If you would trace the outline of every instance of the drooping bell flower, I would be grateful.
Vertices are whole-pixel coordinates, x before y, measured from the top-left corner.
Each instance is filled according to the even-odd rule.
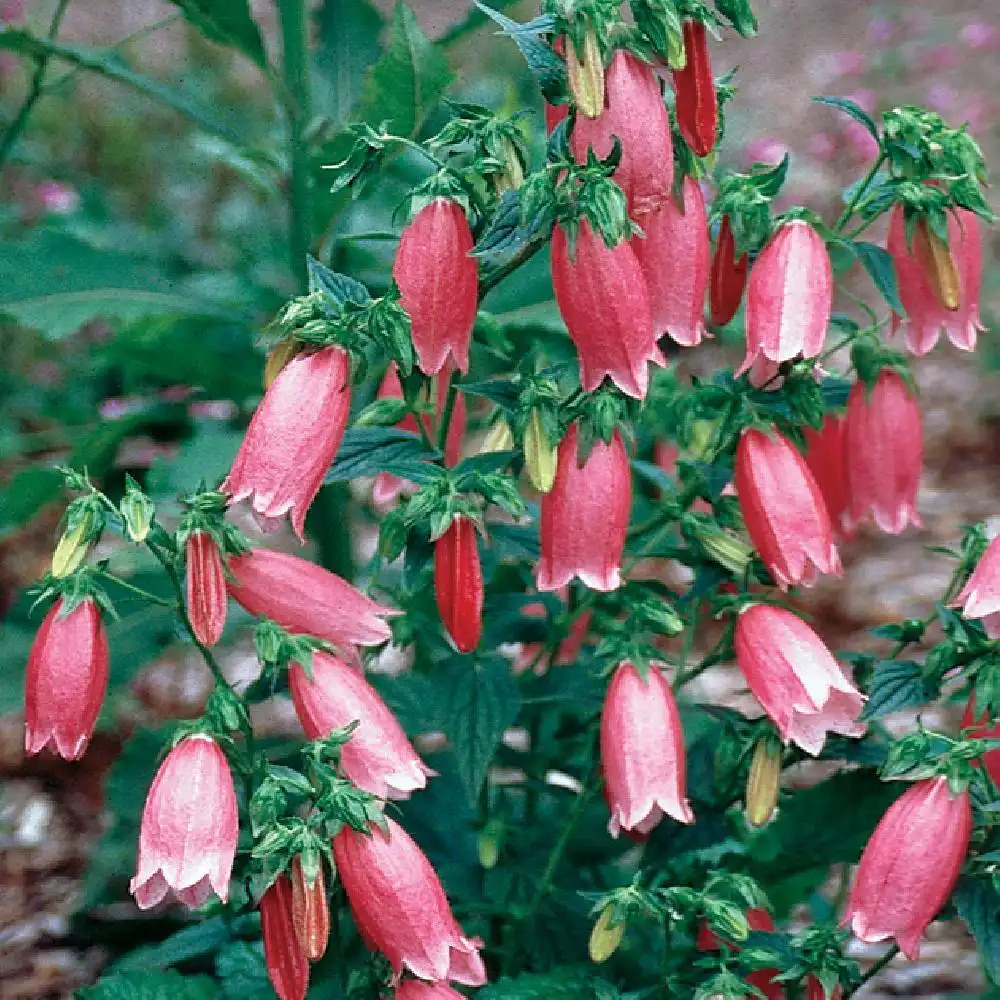
[[[707,335],[704,323],[704,306],[710,267],[710,246],[704,200],[700,185],[688,175],[683,182],[683,210],[678,208],[672,197],[665,198],[659,207],[637,218],[646,236],[633,238],[631,242],[642,269],[648,291],[654,333],[658,337],[666,334],[683,346],[695,346]]]
[[[820,490],[800,452],[785,438],[775,431],[771,436],[750,427],[742,433],[736,452],[734,480],[742,513],[751,540],[778,586],[785,590],[790,585],[811,585],[819,572],[838,576],[842,571],[839,555],[833,540],[832,526]]]
[[[612,176],[627,197],[631,215],[652,210],[669,196],[673,178],[673,153],[670,124],[658,79],[651,66],[626,50],[617,49],[606,72],[605,108],[597,119],[577,116],[570,139],[570,148],[577,162],[584,164],[590,146],[601,160],[611,155],[616,136],[621,144],[621,159]]]
[[[434,584],[436,601],[442,622],[458,649],[465,654],[471,652],[479,645],[482,629],[482,615],[484,591],[475,523],[470,518],[460,515],[455,517],[445,534],[436,540],[434,550]]]
[[[617,668],[609,684],[601,716],[600,737],[601,762],[610,810],[609,830],[616,838],[621,830],[647,834],[667,815],[682,823],[693,823],[694,816],[686,797],[686,768],[683,735],[678,711],[671,687],[658,668],[650,666],[644,679],[634,664],[626,661]]]
[[[282,873],[263,894],[259,904],[265,961],[269,979],[280,1000],[304,1000],[307,991],[309,978],[309,962],[295,933],[292,911],[293,904],[291,881]]]
[[[816,633],[798,616],[784,608],[755,603],[741,611],[737,619],[734,642],[737,661],[751,691],[774,723],[785,743],[793,742],[813,756],[820,754],[829,731],[856,738],[864,734],[866,726],[856,721],[864,706],[864,697],[848,680],[841,667]]]
[[[715,144],[718,125],[718,105],[704,22],[688,18],[683,23],[684,48],[686,59],[685,68],[672,72],[676,101],[676,114],[678,127],[685,140],[695,154],[700,157],[708,156]]]
[[[220,487],[236,503],[251,496],[254,515],[266,530],[287,514],[298,537],[302,541],[306,514],[339,447],[347,422],[351,401],[349,362],[346,353],[338,347],[326,347],[317,351],[299,353],[286,364],[266,392],[252,418],[228,476]]]
[[[419,978],[435,981],[451,980],[470,986],[483,986],[487,977],[478,949],[479,943],[466,937],[455,920],[440,882],[429,861],[414,841],[394,820],[386,816],[386,831],[372,825],[366,835],[346,827],[333,838],[334,859],[356,922],[366,942],[385,954],[397,976],[407,969]]]
[[[161,765],[150,787],[143,811],[139,838],[137,872],[129,887],[140,909],[147,909],[158,904],[171,892],[181,902],[192,908],[201,906],[213,892],[224,902],[228,899],[230,877],[238,838],[238,812],[232,776],[226,757],[215,741],[206,735],[196,734],[186,738],[173,747]]]
[[[231,558],[229,564],[233,579],[227,583],[230,595],[246,610],[257,617],[269,618],[291,632],[323,638],[343,649],[354,645],[369,646],[381,644],[390,638],[391,630],[383,618],[399,614],[396,610],[376,603],[339,576],[313,563],[290,554],[264,549],[254,549],[244,555]]]
[[[395,717],[359,669],[323,651],[313,651],[311,680],[300,665],[292,664],[289,671],[289,685],[297,717],[310,740],[325,738],[334,730],[358,721],[359,725],[341,751],[341,765],[345,775],[360,788],[380,798],[406,799],[413,790],[425,788],[427,776],[433,773],[423,764]]]
[[[948,247],[937,247],[949,260],[927,261],[928,253],[921,255],[916,233],[912,250],[907,247],[903,208],[897,204],[891,212],[887,248],[895,266],[900,300],[906,312],[906,317],[893,316],[893,333],[901,327],[905,330],[907,349],[918,357],[932,350],[943,331],[958,349],[970,351],[975,348],[978,332],[985,329],[981,321],[979,304],[982,267],[981,233],[979,220],[974,213],[959,208],[948,215]],[[929,281],[928,270],[945,269],[949,272],[948,288],[941,289],[942,280]],[[925,229],[923,239],[940,241]]]
[[[981,619],[988,636],[993,639],[1000,637],[1000,536],[996,536],[989,544],[966,583],[953,602],[951,607],[962,607],[962,616],[968,619]]]
[[[761,991],[768,1000],[784,1000],[785,994],[781,983],[775,981],[775,977],[781,974],[781,970],[774,968],[765,968],[746,975],[745,982]],[[770,914],[765,908],[755,907],[746,911],[747,925],[751,931],[773,932],[777,929]],[[696,948],[701,951],[719,950],[721,946],[719,939],[711,930],[707,923],[702,923],[696,942]],[[727,946],[737,951],[742,947],[736,942],[726,941]]]
[[[818,431],[808,427],[804,428],[807,445],[805,461],[819,488],[834,530],[843,535],[849,534],[849,506],[850,496],[847,476],[846,423],[842,416],[829,412]]]
[[[921,935],[948,899],[957,880],[968,849],[972,825],[968,790],[952,793],[944,776],[915,781],[888,809],[871,835],[861,858],[844,919],[858,939],[873,944],[893,937],[910,960],[918,958]]]
[[[420,369],[427,375],[435,375],[447,364],[464,372],[468,371],[471,336],[478,305],[478,276],[476,260],[469,255],[475,242],[464,211],[456,201],[439,196],[422,208],[402,233],[393,266],[393,276],[401,292],[400,304],[412,320],[412,338]]]
[[[216,542],[208,532],[197,530],[190,534],[185,545],[187,613],[195,634],[204,646],[211,648],[219,641],[226,623],[228,597],[221,553]]]
[[[804,220],[794,220],[783,224],[771,238],[751,268],[747,288],[746,319],[747,354],[736,374],[740,375],[749,370],[759,355],[774,363],[791,360],[800,355],[805,358],[815,357],[821,352],[832,305],[832,268],[824,241],[817,231]]]
[[[850,519],[855,525],[870,515],[881,530],[893,534],[901,533],[909,524],[919,527],[921,522],[917,509],[917,497],[923,458],[923,436],[921,411],[918,403],[901,377],[890,369],[883,369],[870,391],[860,382],[854,384],[849,397],[845,428],[845,444],[850,502]]]
[[[326,951],[330,933],[330,917],[322,862],[317,867],[314,881],[310,884],[301,861],[301,855],[293,859],[291,870],[291,900],[292,922],[296,939],[305,955],[311,961],[318,961]]]
[[[536,569],[536,586],[541,591],[557,590],[577,577],[589,587],[604,591],[615,590],[621,583],[620,570],[631,506],[631,481],[628,459],[620,433],[616,430],[609,445],[597,439],[584,465],[578,463],[579,424],[573,423],[559,445],[557,470],[553,489],[541,499],[540,529],[541,557]]]
[[[33,756],[47,746],[65,760],[77,760],[84,754],[94,730],[108,683],[108,642],[100,611],[92,597],[86,597],[65,615],[65,599],[60,596],[48,611],[34,639],[27,664],[25,695],[25,751]]]
[[[988,712],[977,713],[974,692],[970,697],[963,714],[960,725],[960,729],[967,730],[970,738],[985,739],[995,739],[1000,738],[1000,720],[992,724]],[[996,785],[1000,788],[1000,748],[987,750],[980,759],[990,777]]]
[[[464,996],[445,982],[428,982],[416,979],[405,979],[397,987],[395,993],[395,1000],[465,1000]]]
[[[653,329],[648,292],[641,267],[630,241],[622,241],[610,251],[600,236],[593,231],[588,219],[580,220],[574,259],[570,257],[568,238],[560,224],[553,229],[551,252],[552,281],[558,307],[579,354],[582,388],[588,392],[595,391],[607,375],[626,395],[644,399],[648,386],[648,362],[663,363]]]
[[[729,323],[737,313],[746,283],[750,257],[744,252],[737,260],[735,242],[728,215],[724,215],[720,223],[716,245],[710,268],[709,293],[710,321],[715,326],[723,326]]]
[[[402,493],[415,491],[415,485],[391,473],[381,471],[375,477],[372,489],[373,500],[379,507],[387,507],[396,502]],[[403,393],[396,362],[392,360],[387,367],[377,392],[376,399],[403,399]],[[416,418],[413,414],[409,414],[396,425],[399,429],[416,434],[420,433]]]

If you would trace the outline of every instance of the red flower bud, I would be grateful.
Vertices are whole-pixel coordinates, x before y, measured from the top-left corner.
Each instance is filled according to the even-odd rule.
[[[226,622],[228,597],[221,555],[217,544],[210,534],[201,530],[192,532],[186,543],[186,574],[187,612],[195,635],[204,646],[211,647],[217,643],[222,633]]]
[[[291,909],[295,936],[303,952],[310,961],[317,961],[325,954],[330,932],[330,916],[322,864],[317,869],[314,882],[310,885],[305,876],[300,856],[293,858],[291,870],[291,886],[292,890]]]
[[[673,79],[676,98],[676,114],[678,126],[683,137],[694,153],[700,157],[708,156],[715,144],[718,125],[718,105],[707,42],[705,25],[700,21],[689,19],[683,22],[684,44],[686,63],[683,69],[673,71]]]
[[[402,493],[415,491],[415,485],[389,472],[379,472],[375,478],[372,489],[373,501],[380,506],[388,506],[394,503]],[[387,367],[377,393],[377,399],[385,399],[404,398],[396,362],[392,361]],[[416,418],[413,414],[409,414],[395,426],[415,434],[420,434]],[[429,429],[429,421],[425,418],[425,426]]]
[[[709,277],[710,246],[704,200],[700,185],[688,175],[683,182],[683,210],[679,210],[671,195],[663,200],[659,207],[637,218],[646,236],[633,238],[631,242],[641,266],[648,290],[653,328],[657,338],[666,334],[683,346],[695,346],[707,335],[704,324],[704,306]]]
[[[918,403],[901,377],[891,369],[884,369],[869,392],[861,382],[855,384],[849,396],[845,432],[846,459],[850,499],[850,520],[855,525],[871,514],[879,528],[891,534],[901,533],[909,523],[919,527],[921,522],[917,509],[917,497],[923,457],[922,417]]]
[[[351,399],[348,357],[340,347],[327,347],[318,351],[300,353],[288,362],[268,389],[251,420],[230,472],[219,489],[230,494],[234,503],[252,496],[254,514],[266,529],[287,513],[296,533],[302,541],[306,514],[339,447],[347,422]]]
[[[43,619],[30,651],[26,674],[25,705],[25,751],[35,755],[47,746],[64,759],[75,760],[83,755],[94,730],[108,682],[108,643],[100,611],[92,598],[85,598],[69,614],[63,615],[64,601],[60,596]]]
[[[393,266],[393,276],[401,292],[400,304],[412,320],[412,337],[420,369],[427,375],[437,374],[446,363],[464,372],[468,370],[471,335],[478,306],[478,276],[476,259],[468,255],[475,243],[462,206],[450,199],[439,196],[422,208],[402,233]]]
[[[620,569],[631,506],[631,484],[629,462],[620,433],[616,429],[610,445],[597,439],[584,465],[578,463],[578,425],[573,423],[559,445],[557,470],[553,489],[542,498],[540,522],[541,557],[536,569],[536,587],[542,591],[555,590],[567,584],[576,576],[591,588],[606,591],[620,587]]]
[[[447,531],[434,544],[434,584],[436,601],[442,622],[458,649],[464,653],[472,652],[479,644],[482,629],[483,583],[475,523],[469,518],[460,515],[455,517]]]
[[[847,475],[846,426],[844,418],[828,412],[819,431],[806,427],[805,434],[807,445],[805,461],[819,488],[834,530],[845,535],[850,533],[845,527],[849,522],[849,502],[850,498]]]
[[[746,283],[750,257],[745,252],[737,261],[735,243],[728,215],[724,215],[720,224],[717,241],[711,264],[709,288],[710,315],[711,323],[716,326],[723,326],[729,323],[738,311]]]
[[[569,105],[566,103],[559,105],[551,105],[545,101],[544,108],[546,134],[550,135],[560,123],[568,117],[569,109]]]
[[[832,526],[820,490],[801,455],[788,440],[776,432],[771,436],[755,429],[747,429],[742,434],[736,453],[734,480],[742,512],[750,538],[775,581],[783,589],[796,584],[812,585],[818,572],[840,575],[842,571],[839,555],[833,540]]]
[[[279,1000],[304,1000],[307,991],[309,978],[309,962],[296,935],[293,920],[293,893],[290,880],[282,873],[260,898],[261,927],[267,972]]]
[[[806,980],[806,996],[805,1000],[841,1000],[842,994],[842,989],[840,985],[835,985],[828,996],[824,987],[818,978],[810,973]]]
[[[606,375],[625,393],[636,398],[644,398],[648,385],[648,362],[664,363],[653,329],[648,292],[639,261],[628,240],[609,250],[584,217],[580,222],[575,248],[575,258],[571,260],[567,236],[560,224],[555,226],[552,237],[551,256],[552,278],[557,304],[579,354],[582,388],[589,393],[598,388]]]
[[[951,607],[963,607],[962,615],[969,619],[981,619],[983,626],[990,638],[1000,638],[1000,536],[996,536],[990,543],[966,583],[953,602]]]
[[[944,776],[915,781],[889,808],[870,837],[859,864],[844,920],[860,940],[871,943],[895,938],[904,954],[912,960],[918,958],[921,935],[949,897],[958,878],[968,847],[972,825],[968,790],[953,795]]]
[[[976,713],[975,694],[970,697],[963,714],[960,725],[963,730],[969,730],[969,738],[986,739],[995,739],[1000,738],[1000,721],[991,724],[989,713],[985,712],[980,715]],[[990,777],[996,785],[1000,788],[1000,748],[985,751],[980,759]]]
[[[751,931],[773,932],[777,929],[772,917],[766,909],[758,907],[748,909],[746,915],[747,923]],[[700,927],[696,942],[696,949],[702,951],[720,950],[720,939],[714,934],[707,923],[703,923]],[[739,950],[739,946],[736,942],[725,941],[729,947]]]

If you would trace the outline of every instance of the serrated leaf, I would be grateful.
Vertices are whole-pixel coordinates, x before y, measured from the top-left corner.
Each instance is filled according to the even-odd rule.
[[[259,943],[252,944],[244,941],[236,941],[221,950],[216,959],[215,969],[221,984],[222,993],[225,1000],[273,1000],[275,994],[269,979],[262,949]]]
[[[332,271],[309,254],[307,260],[308,287],[310,292],[321,292],[339,311],[348,301],[358,305],[364,305],[371,301],[371,297],[366,287],[354,278]]]
[[[363,476],[373,476],[381,472],[388,472],[421,484],[432,481],[437,474],[431,462],[439,457],[439,453],[428,451],[419,435],[396,428],[368,427],[352,427],[345,434],[333,465],[324,478],[324,483],[345,482]]]
[[[905,310],[900,300],[896,270],[891,256],[885,249],[874,244],[862,241],[855,241],[849,244],[852,251],[864,268],[880,293],[895,313],[905,317]]]
[[[499,25],[505,34],[514,41],[525,60],[529,70],[535,78],[543,94],[548,98],[558,97],[566,92],[566,72],[564,63],[548,45],[538,37],[539,33],[552,29],[554,22],[552,17],[539,17],[524,25],[477,0],[473,0],[477,8]]]
[[[159,970],[212,953],[231,938],[230,928],[219,915],[185,927],[161,941],[154,944],[142,946],[129,952],[111,966],[109,971],[115,974]]]
[[[956,889],[953,898],[956,909],[974,938],[986,972],[993,983],[1000,984],[1000,897],[991,882],[963,878]]]
[[[316,104],[324,106],[335,124],[345,121],[362,94],[365,76],[369,68],[375,64],[381,52],[378,42],[383,26],[383,17],[368,0],[323,0],[313,13],[314,31],[317,45],[314,60],[318,73]]]
[[[934,697],[935,692],[928,687],[919,664],[912,661],[880,661],[875,670],[869,699],[859,719],[863,721],[877,719],[896,711],[923,705]]]
[[[506,412],[513,412],[517,402],[520,390],[508,379],[492,379],[478,382],[463,382],[461,388],[463,393],[481,396],[490,400],[503,408]]]
[[[99,980],[96,985],[79,989],[75,996],[81,1000],[215,1000],[220,996],[215,983],[206,975],[186,976],[172,970],[171,971],[135,972],[105,977]]]
[[[267,59],[260,31],[252,16],[247,0],[170,0],[183,11],[186,20],[210,40],[239,50],[261,68],[267,66]]]
[[[814,102],[835,108],[847,114],[863,125],[875,139],[879,142],[879,133],[877,125],[868,113],[856,103],[846,98],[820,96],[811,98]]]

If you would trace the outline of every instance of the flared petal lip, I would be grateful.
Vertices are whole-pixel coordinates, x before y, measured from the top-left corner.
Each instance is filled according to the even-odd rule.
[[[672,796],[656,795],[650,794],[634,806],[629,813],[621,806],[612,807],[608,827],[610,834],[616,838],[622,830],[643,835],[647,834],[667,815],[678,822],[689,824],[694,822],[695,818],[687,797],[676,799]]]
[[[188,884],[177,886],[169,882],[162,868],[159,867],[145,875],[141,870],[130,882],[130,889],[140,909],[148,909],[159,904],[171,893],[179,901],[192,908],[200,907],[214,891],[222,902],[226,902],[228,897],[228,879],[221,884],[216,884],[217,880],[211,872],[201,871],[196,879]]]
[[[37,754],[47,747],[63,759],[69,761],[76,761],[84,755],[91,739],[91,733],[78,734],[75,739],[65,733],[58,727],[35,728],[26,722],[25,735],[25,752],[30,755]]]

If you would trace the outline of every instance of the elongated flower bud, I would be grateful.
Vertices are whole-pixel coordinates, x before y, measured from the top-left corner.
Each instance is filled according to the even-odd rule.
[[[644,399],[648,386],[648,362],[664,363],[653,330],[648,291],[639,261],[630,243],[623,241],[610,250],[592,229],[588,220],[582,218],[575,246],[575,259],[570,258],[568,239],[560,224],[553,229],[551,253],[552,278],[557,304],[579,354],[583,390],[593,392],[608,375],[625,394]]]
[[[894,937],[904,954],[912,960],[918,958],[921,935],[949,897],[960,873],[970,840],[972,821],[968,790],[953,794],[945,777],[934,777],[915,782],[889,808],[872,834],[861,858],[844,920],[860,940],[874,943]]]
[[[921,412],[918,403],[901,377],[891,369],[883,369],[869,393],[861,382],[855,384],[849,397],[845,430],[845,445],[850,501],[850,519],[854,525],[871,515],[880,529],[892,534],[899,534],[910,524],[920,527],[921,521],[917,509],[917,498],[923,458],[923,436]]]
[[[709,287],[710,319],[713,326],[723,326],[729,323],[737,313],[746,283],[750,257],[745,252],[737,261],[735,243],[728,215],[724,215],[720,224],[716,247],[711,263]]]
[[[466,653],[472,652],[478,645],[481,636],[484,590],[475,523],[469,518],[458,515],[444,534],[434,544],[434,583],[436,602],[444,626],[460,651]]]
[[[620,433],[616,430],[610,444],[597,440],[583,466],[578,463],[578,425],[573,423],[559,445],[558,464],[553,490],[542,498],[540,523],[541,557],[536,569],[536,586],[543,591],[557,590],[578,576],[590,588],[606,591],[615,589],[621,584],[620,569],[631,506],[631,481],[628,459]]]
[[[38,631],[30,651],[26,674],[25,703],[25,751],[35,755],[47,746],[64,759],[75,760],[83,755],[94,730],[108,683],[108,643],[100,612],[94,600],[88,596],[67,614],[63,614],[64,598],[59,598],[48,611]]]
[[[765,737],[758,740],[755,745],[747,780],[745,798],[747,822],[754,827],[762,827],[768,823],[776,811],[780,789],[782,754],[780,746],[770,738]]]
[[[1000,721],[991,723],[988,712],[978,713],[976,709],[975,694],[970,697],[963,714],[960,725],[963,730],[968,730],[969,738],[988,739],[1000,739]],[[996,786],[1000,787],[1000,748],[985,751],[980,760]]]
[[[455,920],[440,882],[427,858],[402,827],[387,815],[385,831],[373,826],[366,835],[346,827],[333,838],[334,859],[355,919],[367,942],[385,955],[397,976],[407,969],[420,978],[435,981],[451,980],[471,986],[481,986],[487,978],[477,943],[465,936]]]
[[[842,571],[839,555],[833,540],[832,528],[821,493],[802,456],[788,440],[776,432],[771,437],[755,429],[747,429],[742,434],[736,453],[734,480],[745,523],[751,539],[772,576],[781,589],[798,584],[811,585],[819,572],[839,575]]]
[[[120,511],[130,539],[139,544],[143,543],[148,535],[155,513],[154,505],[128,475],[127,480],[129,484],[119,506]]]
[[[400,304],[412,320],[412,337],[420,369],[427,375],[437,374],[446,364],[463,372],[468,371],[470,342],[478,304],[478,277],[476,259],[468,255],[475,243],[462,206],[450,199],[438,196],[421,210],[402,233],[393,266],[393,276],[401,292]]]
[[[309,978],[309,963],[295,932],[293,920],[293,891],[288,876],[281,874],[265,892],[260,900],[261,930],[268,976],[279,1000],[304,1000],[307,991]]]
[[[100,533],[103,526],[94,511],[87,508],[71,523],[66,528],[62,534],[52,556],[51,567],[52,576],[56,579],[63,579],[70,576],[82,565],[88,554],[92,545]]]
[[[707,335],[704,323],[704,307],[710,267],[710,246],[704,200],[700,185],[688,175],[683,182],[683,209],[678,209],[672,197],[665,198],[658,208],[638,217],[646,236],[633,238],[632,242],[648,288],[653,329],[656,338],[666,334],[683,346],[695,346]]]
[[[592,930],[588,944],[588,952],[592,962],[600,964],[608,960],[617,950],[623,939],[626,928],[625,921],[613,922],[614,914],[614,907],[609,904],[603,908]]]
[[[252,418],[229,474],[219,489],[231,495],[234,504],[251,496],[254,513],[265,529],[287,514],[297,535],[302,541],[306,514],[338,449],[346,427],[351,401],[348,357],[339,347],[327,347],[315,352],[298,354],[287,363],[265,394]]]
[[[676,109],[677,123],[683,137],[694,153],[700,157],[708,156],[715,144],[718,125],[718,105],[707,42],[705,25],[701,21],[689,19],[683,22],[684,45],[686,60],[684,68],[673,70],[673,80],[676,97]]]
[[[589,27],[585,34],[581,50],[578,52],[571,37],[566,39],[566,56],[568,84],[579,112],[592,120],[601,114],[605,103],[605,74],[598,40],[593,27]]]
[[[828,994],[819,978],[811,973],[806,980],[806,993],[805,1000],[841,1000],[842,995],[842,987],[838,984],[833,986],[832,990]]]
[[[538,409],[533,409],[529,415],[529,419],[524,432],[524,450],[525,468],[532,486],[540,493],[545,494],[549,493],[553,487],[558,463],[558,447],[548,439]]]
[[[510,425],[505,418],[501,416],[490,427],[479,450],[482,454],[512,450],[514,446],[514,440]]]
[[[193,531],[186,542],[186,574],[187,612],[193,629],[199,641],[206,647],[213,647],[221,636],[226,622],[228,597],[221,555],[217,544],[209,533],[202,531]]]
[[[959,310],[961,299],[961,292],[958,271],[948,247],[930,226],[925,218],[920,218],[915,225],[913,240],[913,251],[928,284],[939,304],[949,311]]]
[[[982,619],[983,625],[990,638],[1000,638],[1000,535],[992,540],[962,589],[956,597],[951,606],[962,607],[962,616],[968,619]]]
[[[846,423],[843,417],[828,412],[820,429],[804,428],[807,447],[805,461],[821,492],[833,529],[840,534],[847,535],[851,533],[849,512],[850,496],[848,480],[846,441]]]
[[[809,358],[818,355],[822,348],[831,311],[833,282],[831,264],[823,239],[815,229],[803,220],[794,220],[779,227],[751,268],[747,291],[746,320],[747,354],[736,374],[747,372],[759,356],[777,364],[799,357]]]
[[[310,884],[304,871],[300,856],[296,856],[292,863],[291,874],[292,902],[291,909],[295,936],[306,957],[311,961],[318,961],[326,951],[330,932],[330,916],[322,864],[318,865],[314,881]]]
[[[840,666],[815,632],[800,618],[786,609],[757,603],[746,608],[738,615],[734,640],[737,661],[751,691],[778,729],[785,743],[794,742],[814,757],[821,751],[829,731],[852,737],[863,735],[866,727],[856,721],[863,708],[864,697],[849,681]]]

